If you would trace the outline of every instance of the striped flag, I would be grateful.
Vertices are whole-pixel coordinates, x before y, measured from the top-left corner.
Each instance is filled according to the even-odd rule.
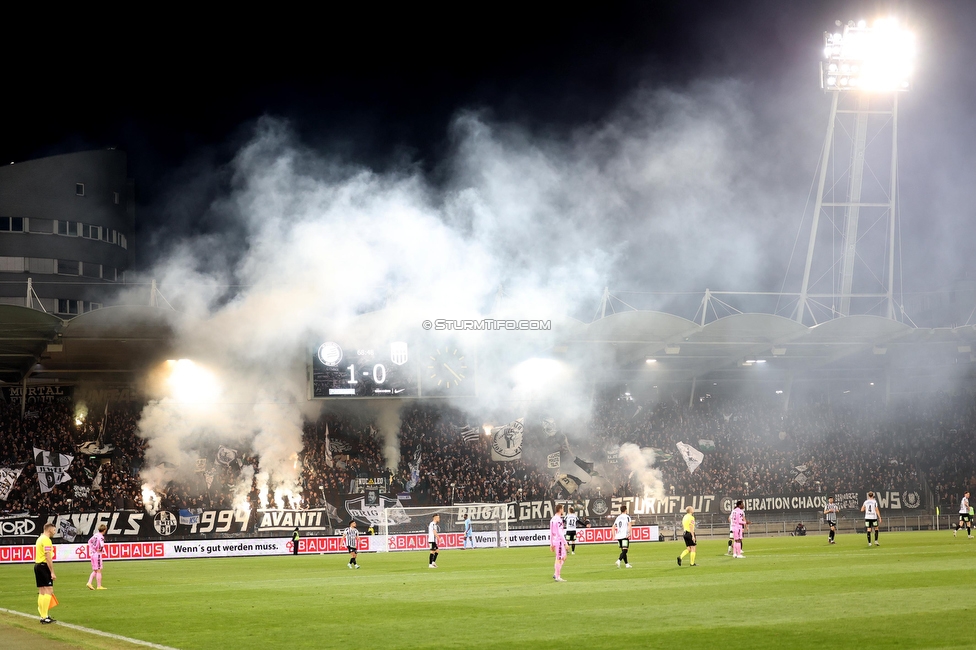
[[[325,434],[325,461],[326,465],[330,468],[334,467],[333,453],[330,445],[328,424],[326,425]]]
[[[481,435],[481,429],[467,425],[459,429],[459,435],[464,442],[475,442],[479,440]]]

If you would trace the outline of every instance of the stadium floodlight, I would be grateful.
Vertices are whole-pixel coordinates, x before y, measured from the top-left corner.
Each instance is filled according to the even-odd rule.
[[[821,83],[824,90],[883,92],[898,92],[910,90],[915,61],[916,45],[914,33],[900,26],[895,18],[878,19],[870,28],[864,20],[857,23],[849,22],[842,32],[824,33],[824,60],[821,65]]]
[[[177,360],[168,360],[165,365],[169,373],[166,381],[171,397],[181,403],[204,403],[214,401],[219,395],[219,385],[215,375],[203,367],[188,359],[181,359]]]

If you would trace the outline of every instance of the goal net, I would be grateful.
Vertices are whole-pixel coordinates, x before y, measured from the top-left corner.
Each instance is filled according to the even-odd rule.
[[[428,534],[428,527],[435,515],[439,515],[439,545],[443,548],[463,548],[465,544],[478,548],[507,547],[509,530],[506,504],[491,504],[483,503],[446,506],[414,507],[398,506],[380,509],[378,534],[386,536],[387,544],[381,544],[380,551],[388,551],[405,542],[402,536],[410,536],[409,543],[417,545],[416,536]],[[472,538],[466,542],[464,538],[466,518],[470,518]]]

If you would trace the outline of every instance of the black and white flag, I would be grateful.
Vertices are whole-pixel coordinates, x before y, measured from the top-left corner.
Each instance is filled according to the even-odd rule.
[[[677,442],[676,447],[685,461],[690,473],[693,473],[699,466],[704,458],[704,454],[690,445],[682,442]]]
[[[73,543],[77,535],[77,529],[68,518],[62,518],[59,523],[56,535],[57,537],[61,537],[66,543]]]
[[[464,442],[477,442],[481,435],[481,429],[466,425],[459,430],[459,435]]]
[[[23,467],[16,468],[12,467],[0,467],[0,500],[6,500],[23,470]]]
[[[74,456],[33,448],[38,480],[41,492],[46,493],[51,491],[58,485],[71,480],[67,470],[73,460]]]
[[[216,459],[216,463],[228,466],[236,459],[238,454],[237,450],[228,448],[223,446],[220,446],[217,452]]]
[[[547,469],[559,469],[561,461],[561,454],[557,451],[547,456]]]
[[[583,483],[584,482],[575,476],[567,474],[558,474],[555,478],[555,483],[560,485],[564,489],[567,494],[572,495],[578,490]]]
[[[554,437],[558,433],[558,429],[555,420],[551,417],[543,419],[542,424],[544,432],[547,437]]]
[[[325,445],[324,450],[325,458],[324,458],[326,465],[330,468],[334,467],[334,462],[332,444],[329,438],[329,432],[328,425],[326,425],[325,434]]]
[[[512,461],[520,459],[522,452],[522,447],[524,424],[524,418],[519,418],[505,426],[493,428],[491,432],[491,460],[496,461]]]

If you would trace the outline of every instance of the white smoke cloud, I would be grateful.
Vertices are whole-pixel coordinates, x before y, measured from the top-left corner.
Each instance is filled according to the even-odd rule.
[[[655,453],[649,448],[641,448],[632,443],[625,443],[620,446],[619,455],[619,460],[638,482],[642,489],[644,498],[663,499],[666,494],[663,481],[663,475],[661,471],[653,467],[655,460]]]
[[[592,312],[603,286],[616,275],[661,286],[701,281],[719,275],[732,283],[748,283],[764,274],[762,227],[792,195],[769,191],[770,179],[749,177],[743,167],[750,162],[772,174],[747,113],[738,105],[743,92],[733,84],[710,84],[685,93],[645,93],[600,124],[583,129],[562,140],[540,138],[517,126],[492,124],[475,113],[462,113],[451,126],[456,148],[445,163],[448,180],[435,185],[413,168],[381,174],[306,149],[284,123],[264,118],[230,166],[231,191],[209,208],[244,231],[242,250],[225,250],[216,236],[179,243],[152,272],[179,313],[177,350],[214,371],[224,389],[219,400],[190,408],[166,396],[145,408],[138,430],[149,441],[147,479],[151,486],[162,480],[152,469],[164,460],[187,468],[199,449],[232,440],[261,458],[257,482],[264,496],[297,497],[303,413],[307,416],[305,369],[308,341],[363,326],[358,315],[386,306],[391,317],[378,328],[417,327],[423,318],[470,318],[488,314],[565,321],[567,317]],[[492,331],[476,337],[480,355],[479,405],[498,412],[515,399],[506,373],[516,364],[553,346],[553,333],[514,336]],[[585,418],[590,397],[585,381],[561,382],[531,392],[557,418]],[[380,410],[378,423],[388,466],[398,466],[396,407]],[[659,475],[646,458],[642,480],[650,491],[661,489]],[[749,206],[737,205],[751,191]]]

